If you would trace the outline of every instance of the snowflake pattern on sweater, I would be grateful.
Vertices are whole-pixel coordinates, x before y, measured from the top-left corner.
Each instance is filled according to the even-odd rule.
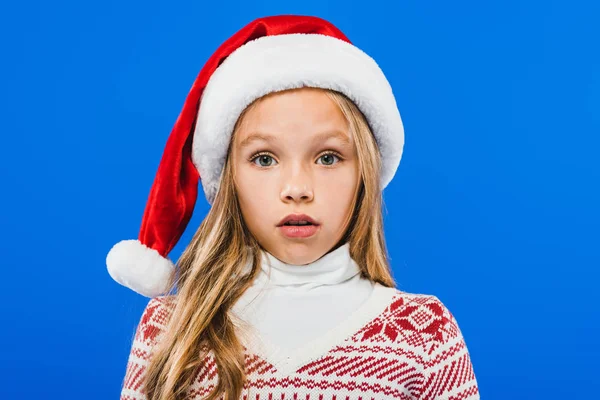
[[[307,353],[303,350],[299,353],[279,354],[260,351],[256,343],[250,342],[244,345],[245,365],[247,377],[241,399],[246,400],[333,400],[428,399],[473,400],[479,399],[479,391],[468,351],[460,330],[452,314],[435,296],[405,293],[397,289],[380,286],[379,293],[388,293],[382,310],[370,309],[378,313],[357,330],[341,340],[320,341],[321,350],[308,355],[309,360],[302,360],[293,354]],[[127,366],[120,400],[146,400],[143,382],[153,348],[159,341],[167,323],[172,305],[169,297],[161,296],[150,300],[137,327]],[[189,400],[198,400],[207,396],[216,385],[218,377],[214,356],[209,352],[205,363],[199,369],[187,394]]]

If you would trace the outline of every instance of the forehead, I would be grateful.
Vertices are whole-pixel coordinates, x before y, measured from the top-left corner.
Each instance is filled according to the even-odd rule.
[[[296,141],[305,139],[309,140],[333,138],[351,143],[352,139],[350,134],[348,121],[335,101],[329,97],[324,90],[311,88],[303,88],[269,94],[255,102],[240,119],[235,139],[237,145],[246,145],[255,140],[291,140]]]

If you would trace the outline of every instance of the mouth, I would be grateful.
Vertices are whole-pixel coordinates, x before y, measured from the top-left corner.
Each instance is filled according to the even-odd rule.
[[[305,214],[290,214],[285,217],[278,223],[277,227],[288,226],[319,226],[319,223],[311,217]]]
[[[300,226],[315,225],[308,221],[289,221],[287,222],[280,226]]]
[[[314,235],[319,229],[320,224],[310,216],[303,214],[290,214],[281,220],[277,226],[283,235],[289,238],[306,238]]]
[[[288,225],[284,224],[278,228],[283,235],[289,238],[307,238],[312,236],[318,231],[319,227],[318,225],[307,224],[301,225],[298,224],[294,225]]]

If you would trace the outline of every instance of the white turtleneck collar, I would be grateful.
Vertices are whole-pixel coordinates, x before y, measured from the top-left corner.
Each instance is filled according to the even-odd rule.
[[[242,332],[258,334],[259,340],[270,343],[271,348],[295,348],[329,331],[344,321],[369,299],[375,284],[360,274],[360,268],[350,255],[348,242],[341,246],[311,263],[304,265],[294,265],[285,263],[264,250],[261,255],[261,267],[255,280],[231,309],[232,315],[240,326]],[[246,267],[251,267],[251,262]]]
[[[286,263],[278,259],[268,252],[263,250],[261,257],[261,269],[259,279],[262,281],[268,281],[269,286],[284,286],[297,289],[306,290],[312,289],[324,285],[334,285],[344,282],[360,273],[360,269],[356,262],[351,258],[349,250],[349,242],[346,243],[316,260],[308,264],[302,265],[295,265]]]

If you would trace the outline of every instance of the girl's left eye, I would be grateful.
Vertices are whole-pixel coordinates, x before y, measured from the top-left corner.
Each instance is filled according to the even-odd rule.
[[[321,155],[318,160],[322,160],[322,164],[325,165],[333,165],[334,163],[334,159],[338,159],[339,162],[339,157],[336,155],[332,153],[327,153],[322,155]]]
[[[267,153],[259,153],[255,155],[249,160],[256,165],[256,160],[260,160],[258,166],[265,167],[270,167],[275,160],[272,156]],[[340,161],[340,156],[332,152],[322,154],[319,158],[319,160],[323,160],[323,165],[328,166],[333,165],[333,159],[336,158]]]

